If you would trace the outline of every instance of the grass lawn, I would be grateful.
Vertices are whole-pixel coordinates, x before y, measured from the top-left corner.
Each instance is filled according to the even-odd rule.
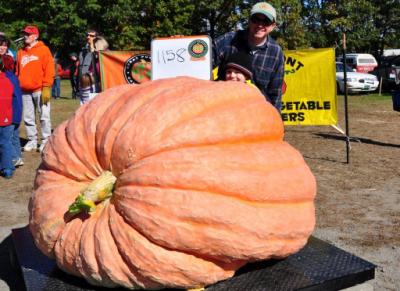
[[[76,109],[79,108],[79,99],[72,99],[72,92],[70,82],[68,79],[61,80],[61,98],[56,100],[51,98],[51,112],[52,128],[54,129],[62,122],[66,120],[71,116],[72,116]],[[26,139],[26,133],[23,121],[20,129],[20,135],[22,139]],[[36,115],[36,121],[38,125],[38,129],[40,132],[40,121]]]
[[[373,105],[377,105],[381,104],[382,105],[386,103],[391,103],[392,101],[392,97],[391,93],[382,93],[380,96],[379,93],[371,93],[367,94],[354,94],[348,95],[348,105],[352,107],[356,107],[365,106],[365,104]],[[343,105],[344,103],[344,95],[338,95],[338,102],[339,106]]]
[[[72,99],[72,92],[71,87],[69,79],[61,81],[61,98],[56,100],[52,99],[51,107],[51,115],[53,127],[54,128],[60,124],[63,121],[69,118],[75,111],[79,106],[79,99]]]

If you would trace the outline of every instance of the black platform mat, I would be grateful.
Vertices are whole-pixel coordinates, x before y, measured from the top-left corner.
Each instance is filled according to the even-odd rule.
[[[206,291],[216,291],[225,290],[234,291],[281,290],[319,290],[323,291],[338,290],[356,285],[374,278],[375,265],[312,236],[306,246],[297,253],[283,260],[271,260],[247,265],[237,271],[236,275],[232,278],[207,287]],[[15,264],[21,268],[24,282],[27,290],[37,291],[46,290],[120,290],[116,289],[98,288],[88,284],[82,279],[69,275],[58,269],[54,262],[43,255],[35,246],[28,227],[11,230],[17,259]]]

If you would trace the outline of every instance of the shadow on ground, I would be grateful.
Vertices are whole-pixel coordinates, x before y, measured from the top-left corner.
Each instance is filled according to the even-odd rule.
[[[10,290],[21,291],[26,290],[23,284],[23,280],[22,278],[21,271],[17,266],[16,268],[14,247],[12,239],[11,234],[5,238],[0,244],[0,280],[3,280],[8,286]]]
[[[389,147],[400,148],[400,144],[398,144],[386,143],[370,139],[358,137],[350,136],[350,141],[354,141],[363,143],[368,144],[376,145],[380,146]],[[329,139],[342,140],[346,140],[346,136],[340,135],[329,134],[323,133],[314,133],[314,135],[324,138]]]

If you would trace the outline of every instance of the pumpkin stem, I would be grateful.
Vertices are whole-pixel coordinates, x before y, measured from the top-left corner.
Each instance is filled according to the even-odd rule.
[[[74,215],[84,211],[89,212],[93,212],[96,208],[96,204],[105,200],[111,197],[114,187],[116,181],[116,177],[109,171],[105,171],[98,177],[87,187],[81,191],[73,203],[69,207],[68,212]]]

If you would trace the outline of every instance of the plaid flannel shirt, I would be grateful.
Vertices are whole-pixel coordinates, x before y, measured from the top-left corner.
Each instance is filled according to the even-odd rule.
[[[214,67],[221,66],[229,57],[232,54],[239,51],[243,51],[252,55],[253,59],[252,63],[253,69],[253,80],[255,84],[260,90],[269,102],[271,103],[280,111],[281,107],[282,89],[284,74],[284,56],[281,48],[272,38],[268,36],[266,43],[253,53],[247,41],[247,30],[241,30],[236,32],[229,32],[217,38],[213,42],[213,63]]]

